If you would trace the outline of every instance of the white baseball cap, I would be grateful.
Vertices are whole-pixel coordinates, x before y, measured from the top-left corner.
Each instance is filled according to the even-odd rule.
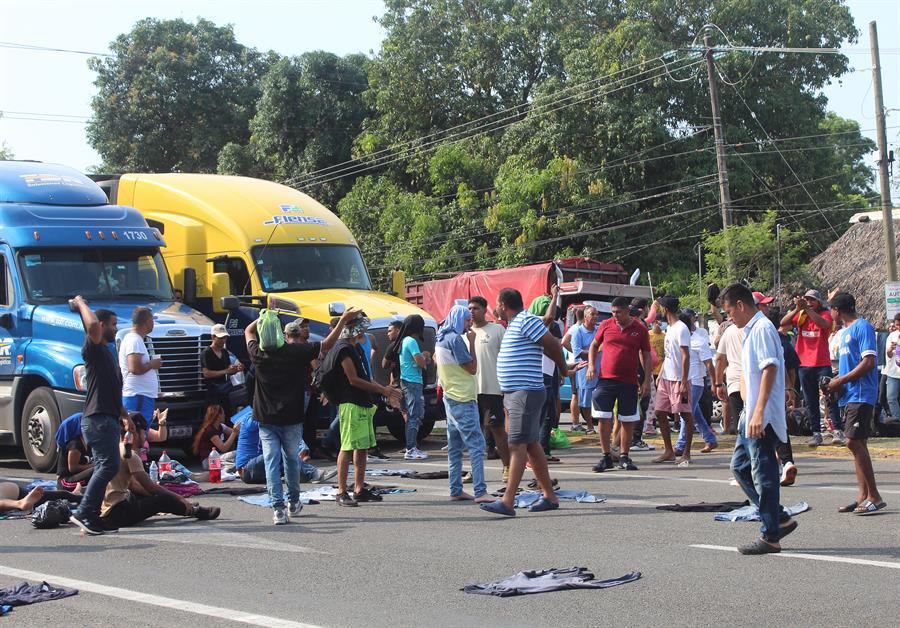
[[[230,336],[226,328],[223,324],[216,324],[212,326],[211,331],[212,336],[221,338]]]

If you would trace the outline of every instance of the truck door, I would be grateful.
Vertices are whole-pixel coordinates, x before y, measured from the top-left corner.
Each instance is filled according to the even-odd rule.
[[[0,247],[0,416],[6,415],[7,405],[11,400],[12,381],[17,367],[17,357],[20,339],[16,316],[16,305],[17,301],[14,284],[12,278],[12,255],[9,247]]]

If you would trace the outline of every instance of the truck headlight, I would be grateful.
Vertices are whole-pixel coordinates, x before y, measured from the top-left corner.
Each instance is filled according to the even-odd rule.
[[[86,391],[86,369],[85,365],[81,364],[73,367],[73,375],[74,385],[77,391]]]

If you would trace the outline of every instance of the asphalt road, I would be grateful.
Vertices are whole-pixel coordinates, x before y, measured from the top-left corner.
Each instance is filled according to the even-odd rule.
[[[273,527],[270,509],[243,504],[233,497],[199,496],[200,502],[222,506],[223,516],[216,522],[195,522],[165,516],[113,535],[83,537],[71,527],[38,532],[25,520],[0,521],[0,588],[21,580],[23,575],[81,589],[76,597],[18,608],[0,621],[5,625],[154,626],[201,622],[206,625],[326,626],[617,625],[860,625],[896,625],[900,616],[900,461],[876,460],[876,472],[889,509],[869,518],[837,513],[837,507],[854,499],[855,483],[850,460],[800,455],[798,484],[783,491],[782,504],[807,501],[813,510],[799,515],[800,528],[785,541],[782,555],[743,557],[732,548],[757,537],[758,523],[714,522],[712,514],[657,511],[659,504],[744,499],[728,482],[728,451],[695,456],[696,465],[688,470],[649,464],[654,452],[635,453],[638,472],[591,473],[598,449],[583,447],[562,452],[563,463],[551,469],[563,488],[584,489],[608,499],[599,505],[564,502],[560,510],[536,515],[522,510],[515,519],[495,518],[472,505],[448,502],[446,480],[399,480],[390,484],[416,488],[416,493],[386,496],[384,502],[347,510],[329,502],[309,506],[288,526]],[[468,595],[459,590],[466,582],[506,577],[523,569],[584,565],[603,580],[640,570],[640,581],[604,590],[570,591],[511,598]],[[440,470],[447,467],[435,438],[426,445],[433,458],[423,462],[394,461],[377,467]],[[0,451],[0,477],[36,477],[7,449]],[[489,461],[490,491],[499,488],[500,462]]]

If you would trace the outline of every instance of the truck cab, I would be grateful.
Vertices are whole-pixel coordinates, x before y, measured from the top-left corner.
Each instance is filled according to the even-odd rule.
[[[116,312],[121,330],[129,327],[133,308],[148,305],[154,314],[155,328],[147,343],[151,351],[163,358],[158,406],[169,407],[169,439],[188,439],[201,417],[206,395],[199,362],[201,350],[209,343],[211,319],[175,300],[160,248],[166,245],[161,233],[148,225],[136,209],[109,204],[103,191],[92,180],[65,166],[36,162],[0,161],[0,346],[0,443],[21,446],[30,465],[40,472],[54,471],[58,460],[55,434],[61,420],[83,408],[86,374],[80,351],[86,338],[79,315],[69,310],[68,300],[80,293],[93,309],[104,308]]]
[[[434,351],[436,319],[404,299],[374,290],[355,238],[335,214],[309,196],[285,185],[247,177],[180,173],[104,175],[95,177],[112,202],[133,206],[166,238],[167,246],[162,252],[172,273],[175,287],[184,290],[185,300],[227,327],[231,336],[228,348],[243,361],[247,360],[243,332],[262,307],[278,310],[284,323],[299,316],[309,319],[312,340],[322,339],[329,332],[329,322],[341,305],[362,308],[373,323],[369,331],[378,347],[372,365],[375,379],[385,385],[390,374],[381,368],[381,359],[387,347],[387,324],[411,314],[421,314],[426,321],[425,350]],[[426,421],[419,435],[425,437],[436,419],[442,418],[442,406],[437,399],[434,366],[426,376]],[[403,421],[399,413],[380,408],[375,425],[386,425],[395,437],[403,438]]]

